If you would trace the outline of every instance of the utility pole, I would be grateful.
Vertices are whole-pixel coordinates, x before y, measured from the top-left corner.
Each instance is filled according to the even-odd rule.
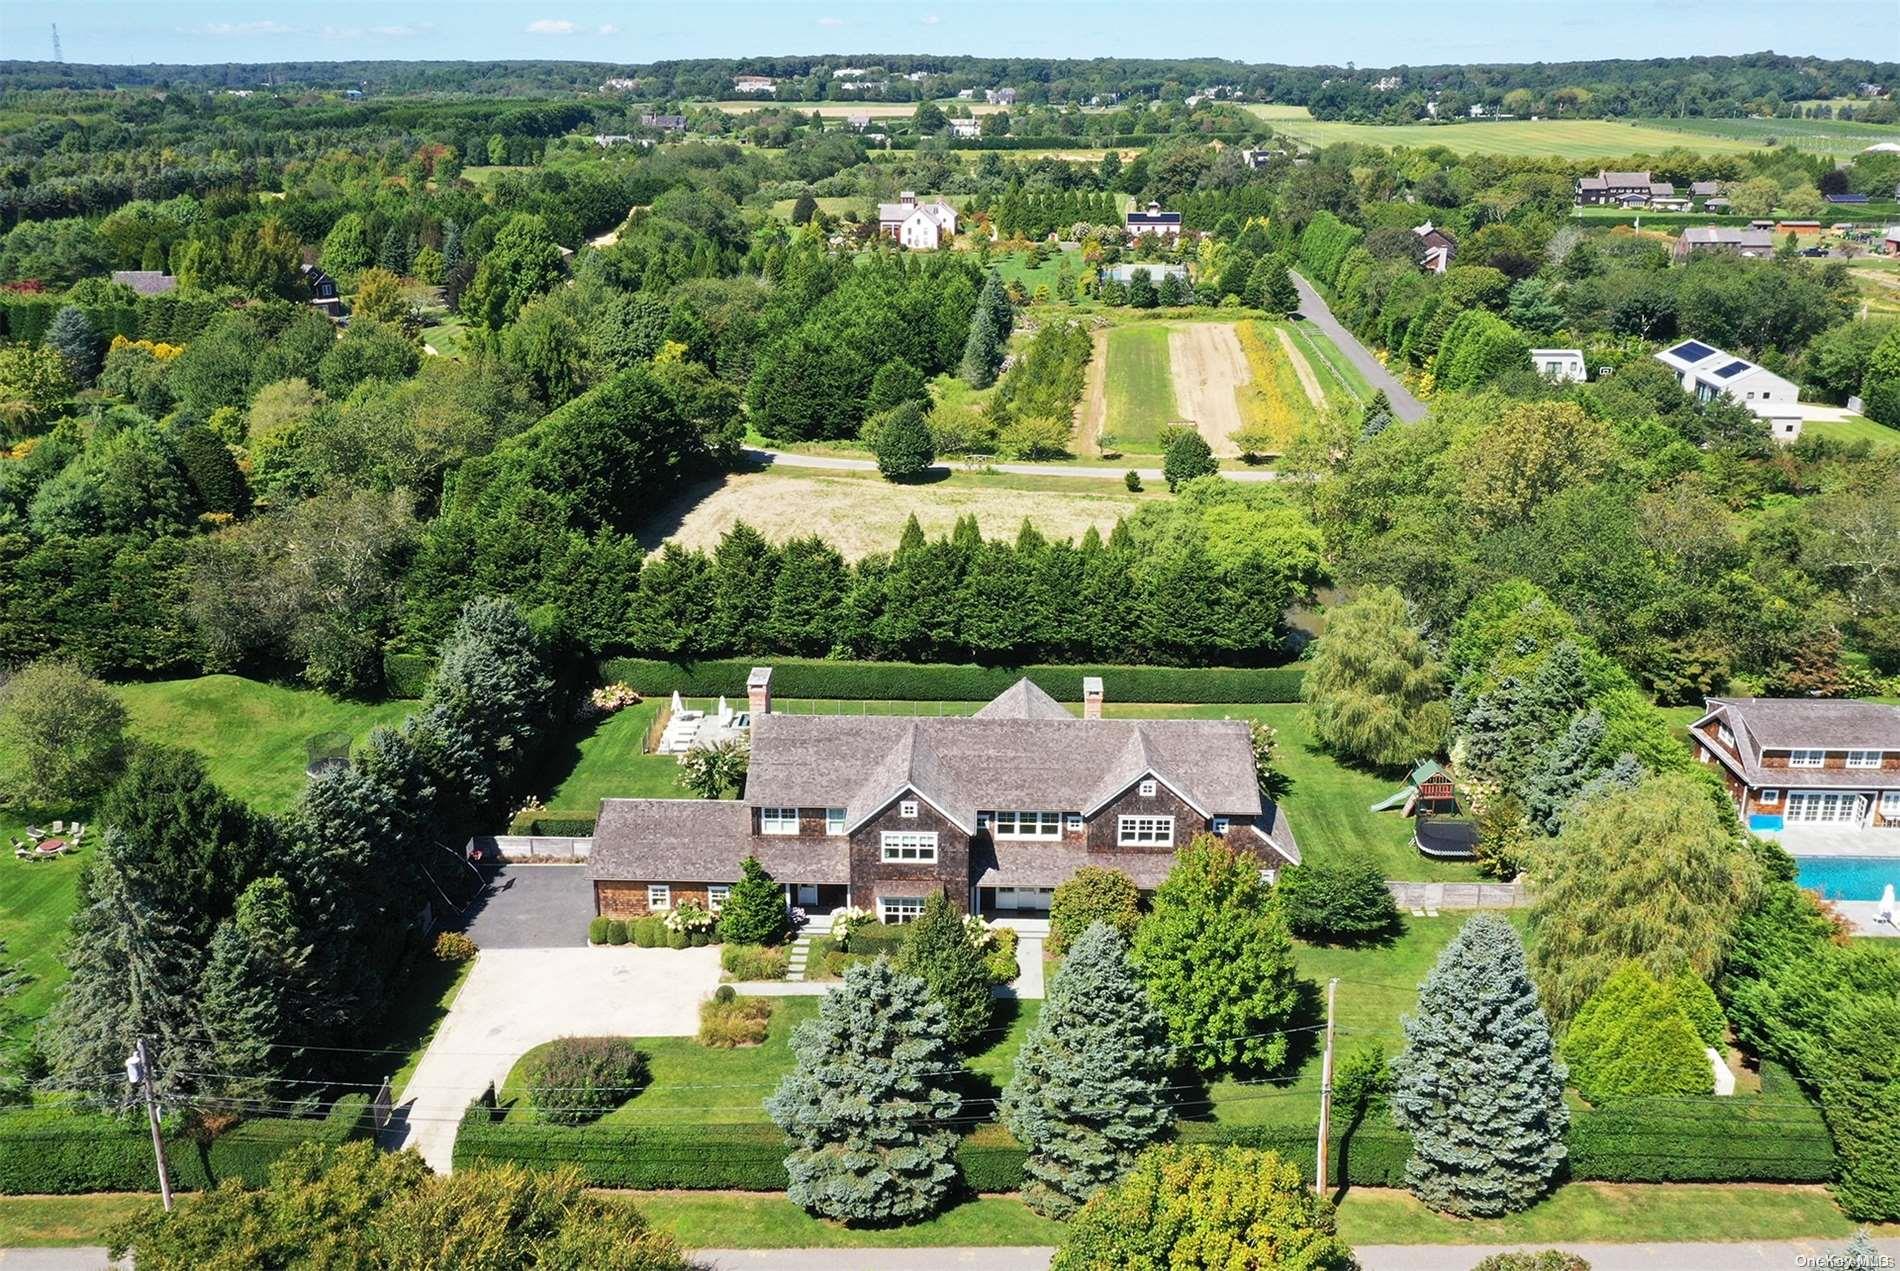
[[[126,1069],[128,1082],[141,1089],[147,1111],[161,1193],[163,1207],[168,1213],[174,1207],[167,1160],[162,1138],[156,1092],[153,1084],[146,1039],[139,1037],[134,1054],[127,1059]]]
[[[1325,1195],[1328,1177],[1328,1151],[1331,1115],[1334,1035],[1334,1009],[1338,978],[1329,979],[1327,991],[1327,1009],[1325,1039],[1322,1066],[1322,1083],[1316,1159],[1317,1164],[1314,1188],[1316,1195]]]

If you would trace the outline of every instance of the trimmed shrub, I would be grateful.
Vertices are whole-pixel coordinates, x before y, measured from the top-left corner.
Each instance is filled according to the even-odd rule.
[[[1720,1048],[1726,1039],[1727,1022],[1719,1002],[1710,986],[1686,966],[1666,986],[1674,1001],[1689,1020],[1698,1037],[1705,1045]]]
[[[749,856],[742,862],[741,877],[733,886],[719,914],[718,932],[723,941],[751,945],[776,944],[788,931],[789,917],[782,888],[754,857]]]
[[[1139,890],[1128,876],[1120,871],[1094,866],[1083,866],[1055,889],[1051,904],[1048,950],[1057,957],[1063,955],[1071,942],[1096,921],[1105,922],[1125,939],[1131,939],[1140,919]]]
[[[1555,1249],[1534,1252],[1516,1251],[1492,1254],[1473,1266],[1472,1271],[1591,1271],[1590,1264],[1576,1255]]]
[[[647,1056],[622,1037],[569,1037],[550,1043],[540,1058],[528,1087],[528,1102],[542,1120],[561,1125],[579,1125],[595,1119],[637,1094],[650,1080]]]
[[[881,954],[895,956],[901,952],[906,942],[907,926],[902,924],[864,923],[853,927],[842,945],[850,954],[874,957]]]
[[[607,944],[614,946],[621,946],[628,943],[629,933],[628,923],[624,920],[618,919],[610,919],[607,928]]]
[[[721,959],[722,968],[737,980],[783,980],[788,973],[789,952],[781,947],[766,948],[756,945],[728,944],[722,950]]]
[[[1338,858],[1292,867],[1282,872],[1275,890],[1293,934],[1303,939],[1346,944],[1389,936],[1401,926],[1395,901],[1386,886],[1382,870],[1369,856],[1354,852]]]
[[[607,943],[609,928],[612,920],[604,916],[598,916],[590,920],[588,927],[588,937],[590,944],[598,945]]]
[[[1770,1094],[1766,1065],[1763,1096],[1696,1099],[1676,1096],[1625,1099],[1603,1107],[1575,1110],[1567,1140],[1571,1178],[1582,1180],[1628,1182],[1826,1182],[1836,1168],[1836,1150],[1820,1112],[1795,1092]]]
[[[685,949],[691,946],[692,940],[691,933],[681,930],[668,930],[664,929],[664,944],[667,948],[677,950]]]
[[[772,1008],[771,999],[739,997],[735,994],[724,998],[717,996],[701,1004],[697,1041],[702,1046],[725,1049],[762,1044],[768,1035]],[[723,985],[722,989],[730,989],[731,985]]]
[[[1640,963],[1628,962],[1615,972],[1581,1007],[1563,1041],[1562,1050],[1573,1084],[1592,1102],[1637,1095],[1707,1094],[1713,1091],[1713,1072],[1694,1027],[1675,999]]]
[[[714,990],[713,1000],[723,1003],[728,1003],[736,1000],[737,992],[731,984],[721,984]]]
[[[1019,944],[1018,932],[1011,928],[993,928],[991,932],[991,943],[984,953],[984,965],[987,976],[992,984],[1007,984],[1016,979],[1020,973],[1017,952]]]
[[[384,692],[391,699],[419,699],[425,695],[435,665],[433,657],[423,654],[385,652],[382,659],[384,686]]]
[[[1025,676],[1059,700],[1076,700],[1083,676],[1102,676],[1114,701],[1134,703],[1297,703],[1302,667],[1238,668],[1087,666],[988,667],[966,664],[928,664],[773,658],[773,691],[781,697],[857,700],[988,701]],[[601,663],[600,676],[606,682],[623,682],[644,695],[680,693],[705,697],[741,693],[754,658],[676,663],[652,659],[613,658]]]
[[[451,931],[445,931],[438,934],[433,947],[434,956],[441,961],[451,963],[462,963],[473,959],[478,954],[479,949],[475,941],[464,933]]]
[[[631,939],[638,947],[647,948],[664,947],[668,935],[663,918],[650,915],[632,920],[628,925]]]

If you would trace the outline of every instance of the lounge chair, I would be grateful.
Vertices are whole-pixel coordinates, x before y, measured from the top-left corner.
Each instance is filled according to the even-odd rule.
[[[29,849],[22,847],[16,845],[14,853],[17,859],[32,859],[32,853]]]
[[[30,838],[36,841],[47,836],[47,832],[38,826],[28,825],[25,828],[26,832]]]
[[[62,820],[54,820],[51,825],[51,830],[53,834],[57,835],[65,832],[65,822]]]

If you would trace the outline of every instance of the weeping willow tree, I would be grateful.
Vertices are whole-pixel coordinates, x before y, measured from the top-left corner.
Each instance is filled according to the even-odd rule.
[[[1422,637],[1410,624],[1404,599],[1392,588],[1374,588],[1327,612],[1327,624],[1301,681],[1307,721],[1319,743],[1337,755],[1381,767],[1405,766],[1438,751],[1449,728],[1449,711],[1443,699],[1443,672]]]
[[[1633,789],[1616,788],[1572,806],[1561,834],[1536,853],[1532,866],[1537,896],[1529,919],[1534,963],[1546,1008],[1558,1019],[1567,1019],[1626,961],[1636,961],[1658,979],[1667,980],[1686,968],[1706,982],[1718,969],[1735,923],[1750,903],[1759,883],[1758,867],[1701,780],[1687,773],[1652,776]]]

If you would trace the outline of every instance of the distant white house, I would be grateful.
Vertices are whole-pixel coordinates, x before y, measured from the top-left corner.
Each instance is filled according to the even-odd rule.
[[[988,104],[999,105],[1010,105],[1015,103],[1017,99],[1017,90],[1011,87],[984,90],[985,99]]]
[[[959,119],[949,119],[948,124],[953,136],[960,139],[975,139],[981,136],[980,120],[972,119]]]
[[[920,204],[914,192],[904,190],[896,203],[880,203],[879,208],[879,228],[881,233],[914,250],[934,250],[956,234],[957,214],[955,209],[939,199]]]
[[[1802,420],[1797,405],[1798,386],[1752,362],[1695,340],[1687,340],[1653,355],[1676,374],[1682,387],[1704,403],[1723,393],[1768,422],[1775,440],[1792,443],[1800,435]]]
[[[737,75],[733,81],[733,91],[744,94],[769,94],[775,91],[777,82],[773,77],[756,75]]]
[[[1166,277],[1178,277],[1184,281],[1188,280],[1188,268],[1185,264],[1156,262],[1124,262],[1102,268],[1100,275],[1103,280],[1117,282],[1125,285],[1132,282],[1136,272],[1146,272],[1151,282],[1157,285]]]
[[[1182,214],[1178,212],[1169,212],[1162,210],[1160,202],[1151,200],[1144,211],[1129,211],[1125,216],[1125,228],[1132,235],[1153,234],[1178,237],[1182,229]]]
[[[1533,366],[1542,375],[1559,381],[1582,382],[1588,378],[1583,352],[1579,349],[1549,348],[1535,348],[1530,351]]]

